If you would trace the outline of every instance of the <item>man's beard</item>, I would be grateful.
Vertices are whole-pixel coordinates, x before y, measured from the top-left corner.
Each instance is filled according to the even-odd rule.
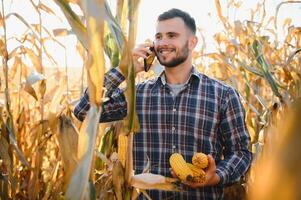
[[[171,60],[166,62],[161,60],[158,55],[157,57],[158,59],[160,64],[166,67],[171,68],[175,67],[183,63],[188,57],[189,50],[188,47],[188,40],[185,45],[181,48],[179,52],[181,53],[179,55],[175,55],[177,56]]]

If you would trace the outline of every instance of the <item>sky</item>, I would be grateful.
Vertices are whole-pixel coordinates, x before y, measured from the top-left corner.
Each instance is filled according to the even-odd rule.
[[[139,7],[138,28],[136,44],[143,43],[146,39],[153,39],[156,23],[157,16],[168,9],[175,8],[179,8],[191,14],[191,16],[195,18],[197,26],[206,39],[207,51],[209,52],[214,50],[215,44],[213,40],[214,34],[221,31],[222,25],[217,16],[214,3],[214,0],[141,0]],[[57,40],[61,42],[65,47],[63,47],[57,44],[46,42],[46,46],[49,51],[59,63],[58,66],[78,67],[82,67],[83,63],[76,50],[76,37],[72,35],[67,37],[57,37]],[[38,16],[29,2],[29,0],[5,0],[5,13],[17,12],[19,14],[31,23],[38,23]],[[227,9],[227,0],[220,0],[221,5],[223,8],[223,14],[229,16],[230,21],[239,20],[243,21],[250,18],[250,9],[256,8],[257,0],[235,0],[235,2],[242,2],[241,8],[237,10],[233,9]],[[55,28],[70,28],[58,6],[54,4],[52,0],[41,0],[57,13],[59,17],[52,16],[48,14],[43,13],[43,24],[50,29]],[[282,32],[281,27],[283,20],[287,17],[292,18],[292,23],[296,26],[301,26],[301,12],[301,4],[295,4],[293,5],[285,5],[281,7],[279,14],[279,31]],[[24,33],[26,27],[21,23],[17,21],[15,17],[10,17],[7,23],[7,33],[8,37],[20,37],[20,34]],[[266,10],[267,16],[274,16],[276,11],[276,7],[282,0],[266,0]],[[10,38],[9,42],[11,50],[18,43]],[[112,5],[112,11],[117,0],[108,0],[109,4]],[[45,65],[54,65],[45,61]],[[67,61],[65,61],[65,52],[67,55]],[[0,30],[0,34],[4,34],[2,30]],[[200,48],[201,44],[200,42],[197,48]],[[200,36],[200,32],[197,32],[198,36]]]

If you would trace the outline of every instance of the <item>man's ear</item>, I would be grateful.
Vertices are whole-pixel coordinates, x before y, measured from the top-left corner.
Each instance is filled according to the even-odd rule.
[[[198,42],[198,40],[197,36],[194,35],[190,37],[189,42],[189,49],[193,50],[196,46]]]

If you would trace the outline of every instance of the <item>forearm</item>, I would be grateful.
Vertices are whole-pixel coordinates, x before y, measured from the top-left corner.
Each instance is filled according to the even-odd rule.
[[[251,161],[251,152],[247,150],[248,151],[244,151],[236,152],[231,155],[225,156],[224,160],[221,160],[221,161],[217,163],[217,167],[216,172],[217,174],[220,178],[219,184],[224,185],[230,184],[239,181],[240,177],[244,175],[247,171],[250,165]]]
[[[104,87],[106,88],[107,92],[106,91],[106,96],[111,96],[112,94],[120,85],[125,79],[125,78],[118,67],[117,68],[113,68],[106,73],[104,79]]]
[[[106,97],[108,97],[108,101],[104,102],[102,106],[102,110],[103,110],[100,118],[100,122],[105,122],[114,121],[122,119],[126,116],[127,112],[127,106],[125,97],[122,90],[117,87],[124,81],[124,77],[123,76],[119,71],[115,69],[111,69],[108,73],[105,74],[105,78],[104,85],[107,91],[106,93]],[[90,106],[88,90],[86,89],[85,93],[84,94],[81,98],[79,103],[76,106],[74,110],[74,114],[80,121],[84,120],[90,108]]]

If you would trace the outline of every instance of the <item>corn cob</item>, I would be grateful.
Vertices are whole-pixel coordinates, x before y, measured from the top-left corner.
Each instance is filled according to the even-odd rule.
[[[198,167],[203,169],[207,167],[208,165],[208,158],[206,154],[202,153],[195,153],[193,157],[192,158],[192,164]]]
[[[180,180],[185,181],[192,181],[193,175],[193,173],[186,163],[186,162],[181,154],[177,153],[173,153],[170,157],[169,161],[171,166],[171,167],[176,175],[177,175]]]
[[[206,179],[206,174],[204,170],[190,163],[187,163],[188,167],[190,168],[193,173],[193,182],[202,183],[204,183]]]
[[[118,151],[117,149],[118,154],[118,158],[122,164],[123,167],[125,167],[126,156],[127,148],[127,136],[120,134],[119,133],[118,140]]]

